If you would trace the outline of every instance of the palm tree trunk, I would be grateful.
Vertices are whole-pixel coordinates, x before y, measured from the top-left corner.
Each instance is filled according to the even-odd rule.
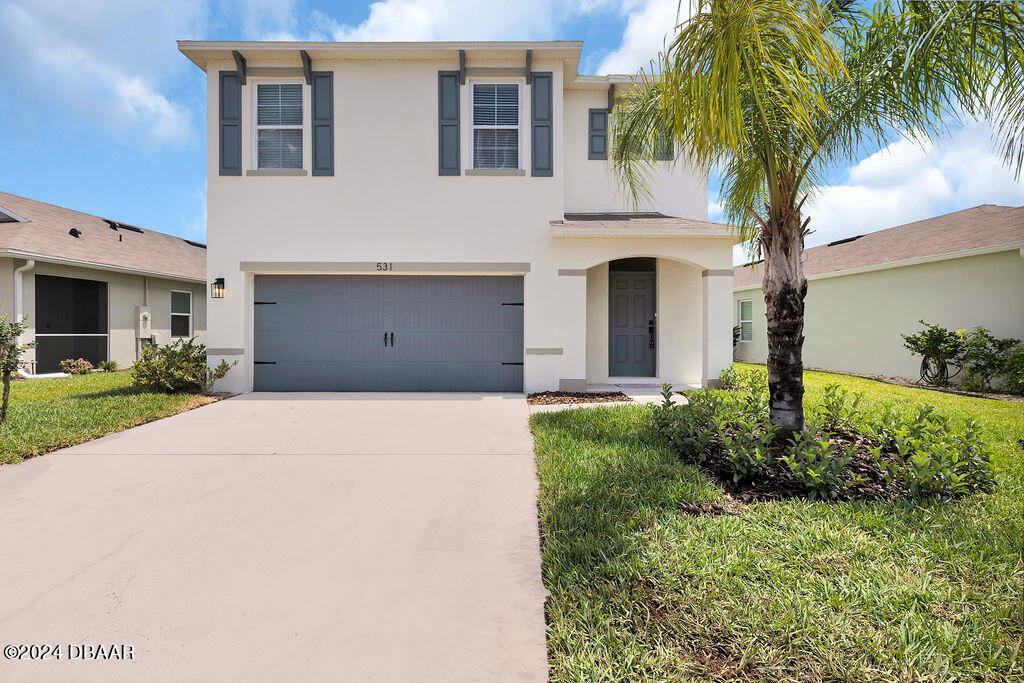
[[[766,303],[768,352],[767,361],[768,380],[770,396],[769,415],[770,422],[779,428],[781,439],[804,429],[802,358],[804,315],[804,301],[808,285],[802,271],[801,252],[805,225],[801,224],[801,204],[781,208],[769,207],[767,220],[763,225],[761,240],[765,266],[763,289]]]

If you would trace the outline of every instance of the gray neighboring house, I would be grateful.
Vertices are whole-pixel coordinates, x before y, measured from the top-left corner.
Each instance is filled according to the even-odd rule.
[[[984,205],[810,248],[803,253],[804,271],[808,281],[805,315],[804,363],[806,367],[918,379],[921,360],[905,349],[900,334],[920,331],[919,319],[954,330],[985,326],[997,336],[1024,339],[1024,207]],[[741,327],[741,338],[734,353],[737,360],[764,363],[768,354],[765,305],[761,284],[764,272],[760,262],[735,269],[733,314],[735,323]]]
[[[58,373],[61,359],[82,357],[94,363],[113,359],[122,368],[131,366],[146,344],[164,344],[178,337],[195,337],[206,343],[206,298],[205,293],[206,247],[202,244],[0,191],[0,311],[18,316],[28,314],[26,341],[36,341],[36,347],[28,352],[27,375]]]

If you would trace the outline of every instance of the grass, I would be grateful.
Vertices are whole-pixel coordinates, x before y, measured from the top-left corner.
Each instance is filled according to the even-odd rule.
[[[1024,405],[889,385],[847,376],[808,371],[805,380],[811,399],[832,381],[866,394],[862,408],[875,411],[888,402],[925,402],[955,416],[976,418],[987,430],[999,470],[997,491],[951,502],[835,503],[798,500],[751,504],[738,516],[694,516],[681,510],[682,504],[711,501],[722,495],[716,484],[695,467],[683,465],[649,428],[649,407],[628,406],[532,415],[538,463],[544,584],[548,590],[548,646],[552,681],[699,680],[900,681],[917,680],[1024,680],[1024,453],[1015,441],[1024,438]]]
[[[215,398],[191,394],[164,394],[139,390],[132,386],[131,372],[114,372],[69,377],[23,380],[12,383],[8,422],[0,426],[0,464],[16,463],[31,457],[165,417],[211,402]]]

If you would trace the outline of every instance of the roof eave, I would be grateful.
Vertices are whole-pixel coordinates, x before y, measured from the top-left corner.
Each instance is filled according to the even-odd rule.
[[[125,273],[157,278],[197,283],[205,283],[205,278],[197,278],[176,274],[158,272],[113,265],[36,253],[27,251],[7,248],[0,248],[0,255],[14,258],[29,259],[42,262],[73,266],[113,272]]]

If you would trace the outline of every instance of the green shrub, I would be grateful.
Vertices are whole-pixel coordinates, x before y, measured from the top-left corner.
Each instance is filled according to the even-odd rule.
[[[740,374],[732,364],[720,372],[718,379],[721,389],[728,390],[737,390],[743,387]]]
[[[969,389],[980,391],[991,391],[992,381],[996,376],[1005,375],[1013,353],[1021,344],[1019,340],[1011,338],[998,339],[986,328],[979,326],[972,331],[966,334],[961,362],[966,374],[963,383]]]
[[[813,413],[819,427],[825,432],[850,431],[854,428],[854,422],[859,413],[859,406],[864,397],[862,392],[853,393],[836,383],[831,383],[824,387],[822,398]]]
[[[901,335],[904,340],[904,346],[914,354],[922,356],[921,378],[935,385],[945,385],[949,381],[949,365],[959,365],[964,350],[965,334],[963,330],[954,332],[921,320],[918,322],[926,328],[922,332],[906,335]]]
[[[881,467],[889,479],[898,481],[916,497],[932,496],[951,497],[974,491],[988,491],[994,484],[994,473],[990,450],[983,441],[977,423],[972,420],[957,423],[928,405],[918,405],[910,418],[889,408],[884,414],[875,432],[882,444],[875,454]]]
[[[1001,390],[1014,394],[1024,395],[1024,344],[1018,346],[1008,353],[1004,363],[1002,379],[1000,386]]]
[[[954,497],[991,489],[995,480],[990,452],[975,423],[955,420],[936,412],[931,406],[920,406],[912,413],[890,405],[872,418],[861,413],[861,396],[831,384],[820,399],[808,407],[819,419],[814,431],[798,433],[782,444],[777,440],[777,432],[768,422],[767,391],[748,392],[702,389],[685,393],[689,402],[682,406],[671,403],[671,386],[663,385],[664,402],[655,413],[656,428],[673,442],[683,459],[711,468],[736,482],[759,477],[785,479],[788,471],[812,497],[835,498],[851,487],[870,480],[883,486],[887,480],[893,491],[903,490],[915,497]],[[850,466],[858,461],[857,475]]]
[[[206,346],[193,339],[180,339],[170,344],[158,347],[148,346],[143,349],[140,359],[133,366],[134,381],[136,385],[145,389],[171,393],[187,392],[192,393],[205,393],[210,389],[215,381],[224,377],[236,361],[230,365],[223,361],[214,369],[207,367]]]
[[[116,372],[118,368],[116,361],[112,360],[109,360],[100,362],[98,367],[101,371],[106,372]]]
[[[856,453],[856,444],[849,444],[844,448],[840,448],[831,442],[829,433],[824,434],[822,439],[816,438],[808,432],[798,432],[792,436],[786,450],[779,458],[796,478],[802,484],[816,496],[825,497],[833,497],[848,484],[843,475],[853,460]]]

